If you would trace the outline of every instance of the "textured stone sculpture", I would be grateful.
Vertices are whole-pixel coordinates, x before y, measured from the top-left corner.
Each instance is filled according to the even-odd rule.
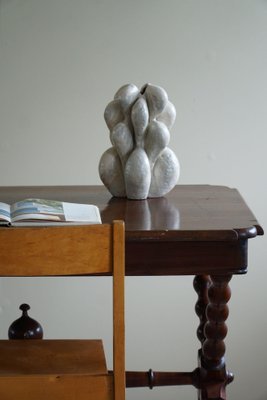
[[[139,90],[134,84],[128,84],[121,87],[116,93],[113,100],[107,106],[103,115],[110,132],[110,140],[113,146],[105,151],[100,160],[99,167],[99,174],[102,181],[114,197],[126,197],[130,199],[145,199],[149,197],[161,197],[170,191],[177,183],[180,172],[179,163],[173,151],[168,146],[170,138],[170,130],[176,118],[175,108],[168,98],[166,91],[158,86],[147,84]]]

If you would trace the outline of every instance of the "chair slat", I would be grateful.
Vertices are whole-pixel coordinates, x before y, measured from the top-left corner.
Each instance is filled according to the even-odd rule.
[[[125,374],[125,341],[124,300],[125,296],[124,294],[125,256],[124,248],[125,238],[125,233],[123,224],[114,224],[114,234],[113,251],[114,255],[113,284],[113,344],[114,348],[113,359],[113,366],[115,386],[115,400],[125,400],[125,389],[126,385]]]
[[[50,227],[22,228],[8,228],[0,229],[0,276],[45,276],[68,275],[82,275],[98,273],[110,273],[112,270],[112,249],[111,244],[112,230],[110,225],[101,225]]]

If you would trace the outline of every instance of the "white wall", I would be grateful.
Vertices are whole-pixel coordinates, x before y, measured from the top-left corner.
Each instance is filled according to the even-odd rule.
[[[237,187],[263,226],[267,226],[266,148],[267,118],[267,0],[261,0],[112,0],[0,0],[0,185],[100,184],[97,169],[100,156],[109,145],[109,134],[103,118],[104,108],[121,85],[130,82],[140,86],[147,82],[157,84],[165,88],[177,109],[177,120],[173,129],[170,146],[178,156],[181,164],[180,184],[207,183]],[[193,310],[196,296],[191,287],[191,278],[127,278],[127,369],[192,370],[196,365],[196,351],[199,346],[194,334],[198,321]],[[229,400],[265,400],[267,395],[266,371],[267,367],[266,272],[266,237],[260,237],[249,242],[249,272],[246,276],[234,278],[231,283],[233,294],[230,304],[229,331],[227,342],[227,355],[228,367],[235,372],[235,381],[228,388]],[[103,314],[108,301],[90,281],[82,282],[78,279],[61,281],[48,279],[43,283],[36,279],[1,279],[0,335],[5,338],[9,323],[18,316],[17,306],[26,300],[32,305],[32,315],[42,322],[47,337],[95,336],[102,329],[107,346],[111,344],[103,321],[95,322],[96,310]],[[128,392],[128,399],[193,399],[195,388],[164,388],[151,391],[147,389],[135,389]],[[99,296],[97,310],[90,297],[94,291]],[[104,284],[104,293],[109,285],[108,279]]]

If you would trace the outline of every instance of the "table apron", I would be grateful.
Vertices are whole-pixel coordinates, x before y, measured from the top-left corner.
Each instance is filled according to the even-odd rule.
[[[247,240],[227,241],[197,242],[187,241],[126,241],[126,275],[131,276],[176,275],[227,274],[243,274],[247,272]]]

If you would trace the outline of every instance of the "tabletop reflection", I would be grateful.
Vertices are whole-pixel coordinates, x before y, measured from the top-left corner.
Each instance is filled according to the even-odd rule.
[[[180,228],[180,215],[179,210],[175,205],[168,201],[166,197],[146,199],[147,200],[129,200],[120,198],[112,197],[108,202],[101,212],[102,219],[103,223],[110,222],[113,218],[125,220],[126,230],[176,230]]]

